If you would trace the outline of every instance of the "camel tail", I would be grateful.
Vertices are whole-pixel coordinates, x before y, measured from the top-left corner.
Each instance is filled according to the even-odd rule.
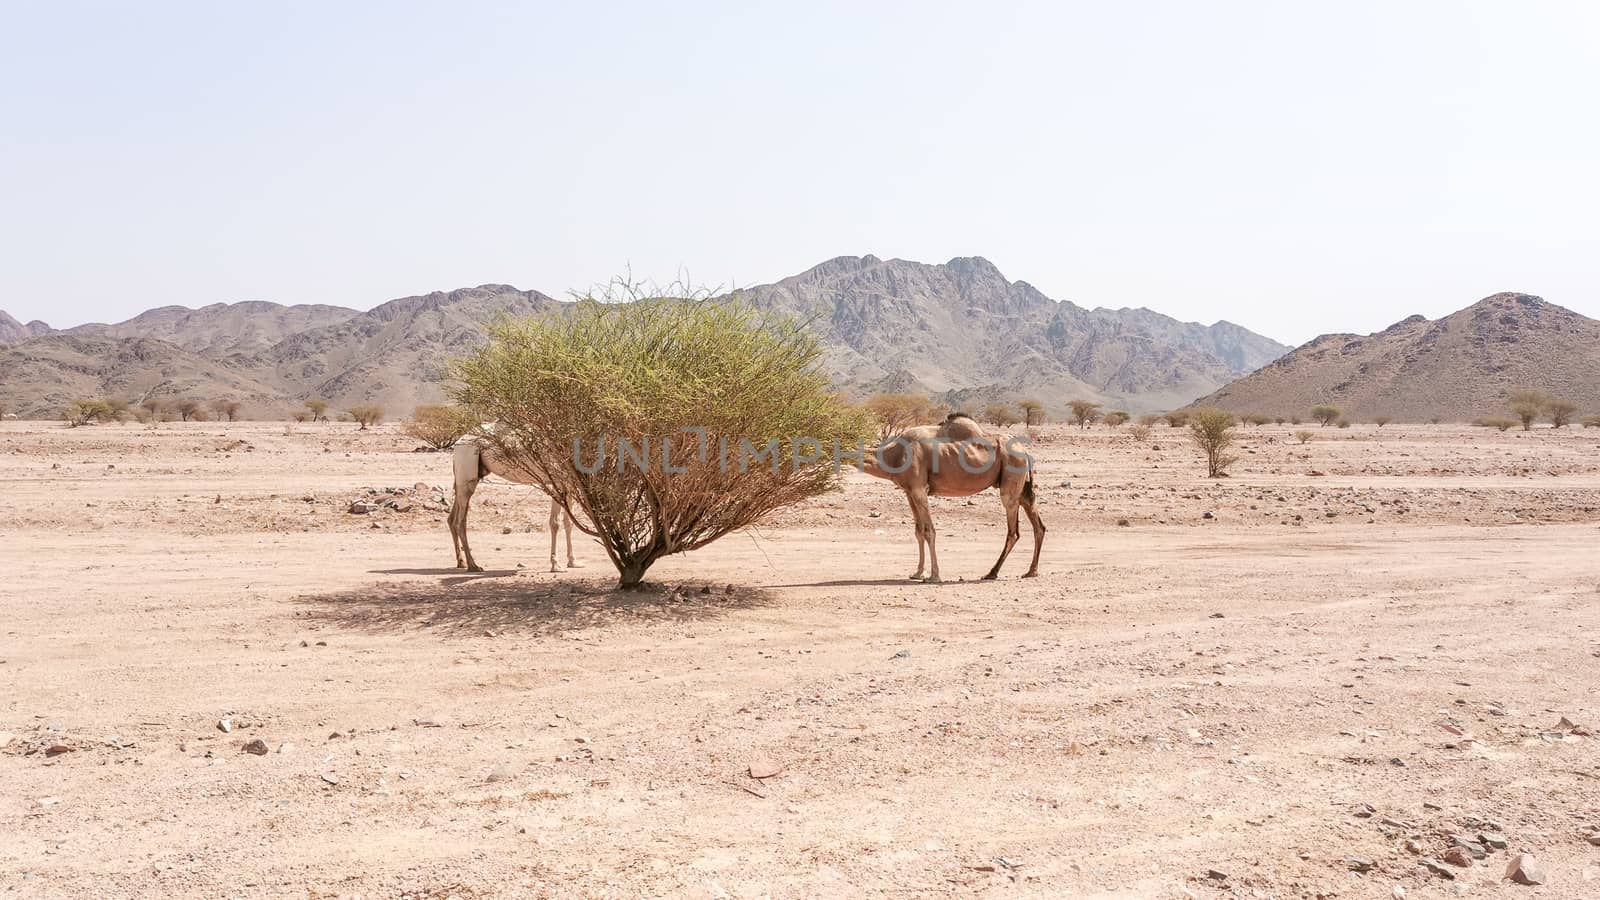
[[[1030,470],[1022,488],[1022,498],[1030,505],[1035,502],[1034,473]]]

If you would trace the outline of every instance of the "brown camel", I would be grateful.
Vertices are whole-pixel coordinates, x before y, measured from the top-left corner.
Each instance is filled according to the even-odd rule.
[[[456,554],[456,566],[475,572],[483,571],[473,558],[467,540],[466,522],[471,498],[482,478],[490,474],[521,484],[533,484],[537,481],[528,473],[493,449],[467,438],[453,447],[454,500],[447,518]],[[550,562],[552,572],[560,571],[557,560],[557,539],[564,518],[567,558],[567,566],[571,568],[582,567],[573,557],[572,536],[573,520],[558,503],[552,498],[548,521],[551,545]]]
[[[913,427],[887,440],[867,456],[863,471],[891,481],[904,491],[912,509],[919,554],[918,567],[911,580],[941,581],[936,552],[936,532],[928,505],[928,496],[970,496],[991,487],[998,488],[1007,516],[1007,535],[1001,554],[984,580],[997,579],[1002,565],[1020,537],[1018,506],[1028,515],[1035,543],[1031,566],[1023,577],[1037,577],[1045,527],[1035,508],[1034,480],[1029,455],[1012,446],[1010,440],[987,436],[977,422],[962,414],[954,412],[942,424]],[[924,578],[924,548],[931,568]]]

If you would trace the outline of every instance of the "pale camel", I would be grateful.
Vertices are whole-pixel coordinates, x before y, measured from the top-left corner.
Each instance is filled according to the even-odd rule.
[[[456,555],[456,566],[474,572],[483,571],[476,563],[468,546],[466,524],[471,498],[482,478],[490,474],[521,484],[536,484],[536,478],[493,449],[466,438],[453,447],[454,500],[447,516]],[[550,571],[558,573],[557,540],[564,519],[568,568],[582,567],[573,557],[572,535],[573,520],[560,504],[552,498],[548,520],[551,546],[550,555]]]
[[[998,488],[1007,516],[1007,535],[1001,554],[984,580],[997,579],[1002,565],[1020,537],[1018,509],[1026,511],[1035,542],[1031,566],[1023,577],[1036,577],[1045,527],[1035,508],[1034,480],[1029,456],[1012,445],[1010,440],[988,436],[972,418],[958,413],[950,415],[943,424],[913,427],[885,441],[864,459],[864,472],[891,481],[905,492],[912,510],[919,554],[918,567],[911,580],[941,581],[936,553],[936,533],[928,503],[928,496],[970,496],[991,487]],[[924,577],[924,551],[931,568]]]

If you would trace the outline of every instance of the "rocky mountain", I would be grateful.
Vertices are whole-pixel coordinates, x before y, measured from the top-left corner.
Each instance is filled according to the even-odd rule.
[[[1437,321],[1414,315],[1371,335],[1333,334],[1320,336],[1263,368],[1196,401],[1194,405],[1283,416],[1304,415],[1312,405],[1327,403],[1339,406],[1354,421],[1387,415],[1398,421],[1468,421],[1481,416],[1505,414],[1507,392],[1524,388],[1537,389],[1574,401],[1586,412],[1600,412],[1600,322],[1524,293],[1498,293]]]
[[[842,387],[853,392],[918,391],[960,400],[1033,396],[1057,410],[1072,398],[1094,399],[1135,412],[1174,408],[1276,358],[1288,348],[1225,321],[1208,326],[1181,322],[1146,309],[1087,309],[1067,301],[1054,301],[1024,281],[1010,282],[985,258],[958,258],[940,266],[867,256],[835,258],[783,281],[743,291],[754,303],[810,319],[828,347],[827,365]]]
[[[817,330],[826,348],[825,365],[841,388],[859,396],[878,391],[918,391],[958,402],[1035,397],[1057,411],[1071,398],[1090,398],[1137,412],[1173,408],[1270,361],[1287,348],[1231,323],[1187,324],[1145,309],[1091,309],[1049,298],[1025,282],[1010,282],[989,261],[973,256],[935,265],[865,256],[835,258],[791,278],[739,292],[754,305],[803,317]],[[486,324],[498,315],[542,315],[570,307],[544,294],[496,283],[394,300],[364,312],[329,306],[284,306],[268,303],[217,304],[196,310],[165,306],[116,325],[88,325],[25,340],[0,356],[0,394],[23,415],[52,415],[68,398],[148,392],[242,399],[251,415],[280,415],[311,397],[323,397],[337,406],[374,402],[400,416],[419,403],[440,400],[447,363],[483,342]]]
[[[357,310],[325,305],[304,305],[286,306],[264,301],[244,301],[233,303],[217,303],[195,309],[178,306],[166,306],[152,309],[119,324],[87,324],[64,330],[71,334],[116,338],[155,338],[213,358],[240,357],[258,353],[289,336],[310,329],[339,323],[361,314]]]
[[[49,333],[51,329],[46,323],[36,320],[23,324],[4,311],[0,309],[0,346],[18,343]]]

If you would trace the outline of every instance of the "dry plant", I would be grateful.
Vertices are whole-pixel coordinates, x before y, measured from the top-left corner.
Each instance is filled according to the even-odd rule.
[[[310,414],[310,421],[314,422],[321,421],[325,421],[327,417],[327,411],[331,405],[326,400],[318,399],[308,399],[304,405],[306,409]]]
[[[1023,417],[1018,410],[1008,403],[993,403],[986,406],[983,415],[983,421],[1005,428],[1023,421]]]
[[[203,405],[198,399],[190,398],[181,398],[172,405],[182,421],[204,421],[206,417]]]
[[[695,550],[787,506],[836,488],[842,469],[834,457],[834,441],[852,453],[879,430],[870,413],[837,397],[820,367],[821,344],[803,324],[756,311],[736,300],[708,300],[709,292],[680,285],[657,289],[618,279],[599,294],[580,297],[570,316],[495,322],[487,345],[455,366],[455,400],[495,426],[492,433],[475,432],[572,513],[579,528],[599,539],[619,573],[621,588],[636,588],[653,562],[667,555]]]
[[[1392,422],[1392,417],[1384,415],[1386,416],[1377,416],[1373,420],[1377,427],[1381,428],[1386,425]]]
[[[1324,427],[1337,421],[1342,415],[1342,411],[1336,406],[1324,404],[1315,406],[1310,410],[1310,416]]]
[[[1310,442],[1315,437],[1314,433],[1308,430],[1299,430],[1294,433],[1294,435],[1302,445]]]
[[[1563,428],[1571,423],[1572,419],[1578,408],[1576,403],[1563,399],[1552,397],[1546,401],[1544,408],[1554,428]]]
[[[219,421],[225,419],[230,422],[237,420],[242,404],[237,401],[229,399],[219,399],[214,401],[209,405]]]
[[[358,430],[366,430],[369,426],[377,424],[382,421],[384,411],[381,406],[370,404],[364,404],[351,407],[346,410],[347,415],[360,426]]]
[[[1042,403],[1035,399],[1025,399],[1018,402],[1017,406],[1022,412],[1025,426],[1031,428],[1043,424],[1045,420],[1045,415]]]
[[[1529,431],[1551,398],[1540,391],[1528,389],[1511,391],[1508,395],[1508,406],[1512,414],[1521,424],[1524,431]]]
[[[886,439],[900,433],[907,428],[935,422],[943,418],[946,413],[946,406],[921,395],[903,393],[899,394],[879,394],[869,397],[864,406],[879,422],[879,439]]]
[[[1068,405],[1071,410],[1072,420],[1081,430],[1099,419],[1102,404],[1090,401],[1078,399],[1068,400]]]
[[[1103,417],[1104,422],[1109,426],[1116,427],[1128,421],[1132,417],[1128,412],[1121,410],[1112,410],[1105,413]]]
[[[113,415],[112,408],[105,400],[97,399],[83,399],[70,403],[63,411],[63,418],[70,427],[79,427],[94,423],[103,423],[111,420]]]
[[[452,446],[478,423],[470,413],[456,406],[448,405],[422,405],[415,408],[412,418],[402,426],[402,432],[421,441],[433,450],[443,450]]]
[[[1165,414],[1163,417],[1171,428],[1182,427],[1188,423],[1192,411],[1188,410],[1177,410]]]
[[[1342,417],[1337,421],[1336,426],[1341,429],[1346,429],[1350,428],[1352,424],[1350,420]]]
[[[1592,415],[1583,417],[1580,421],[1584,428],[1600,427],[1600,415]]]
[[[1188,422],[1191,440],[1205,454],[1209,478],[1226,478],[1226,469],[1236,461],[1238,457],[1229,455],[1225,452],[1233,445],[1235,438],[1234,428],[1235,420],[1231,413],[1215,408],[1204,408],[1191,411]]]
[[[1127,432],[1136,442],[1144,442],[1148,441],[1151,435],[1151,429],[1150,425],[1141,422],[1128,426]]]
[[[1474,424],[1483,427],[1492,427],[1502,432],[1506,431],[1518,424],[1518,420],[1505,417],[1484,417],[1475,421]]]

